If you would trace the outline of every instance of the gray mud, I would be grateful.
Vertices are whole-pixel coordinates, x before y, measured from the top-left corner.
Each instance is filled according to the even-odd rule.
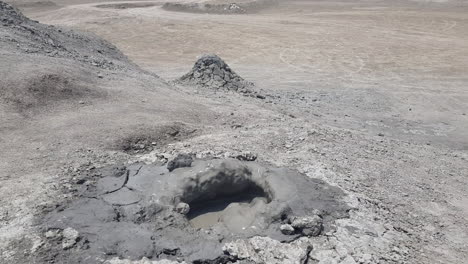
[[[93,177],[85,176],[77,187],[78,198],[50,212],[40,220],[44,233],[49,235],[46,245],[43,247],[45,260],[59,263],[65,260],[71,263],[101,263],[105,260],[115,257],[130,259],[139,259],[146,257],[153,259],[174,259],[200,263],[204,261],[214,260],[208,263],[223,263],[227,259],[233,259],[227,252],[222,252],[223,245],[231,241],[258,236],[265,236],[281,241],[292,241],[303,235],[297,232],[288,235],[281,233],[280,226],[310,215],[320,215],[325,232],[335,219],[347,217],[349,208],[342,200],[344,194],[339,188],[333,187],[320,180],[310,178],[290,169],[266,167],[255,162],[248,162],[231,159],[224,160],[195,160],[190,167],[176,168],[170,173],[166,166],[133,164],[126,167],[120,166],[107,167],[95,172]],[[64,245],[65,238],[57,234],[64,233],[63,229],[72,234],[79,233]],[[181,204],[187,204],[190,208],[188,214],[177,212],[176,207]]]

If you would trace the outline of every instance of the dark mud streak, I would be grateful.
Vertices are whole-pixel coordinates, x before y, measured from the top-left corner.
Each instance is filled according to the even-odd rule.
[[[129,180],[130,176],[130,170],[126,170],[126,174],[125,179],[122,185],[118,188],[114,190],[105,192],[106,193],[101,194],[101,196],[104,195],[114,193],[124,188],[125,187],[130,190],[133,191],[134,191],[133,189],[126,186]],[[143,166],[143,165],[137,169],[135,173],[132,177],[134,177],[139,174],[140,171]],[[132,204],[134,203],[131,203],[128,205]]]
[[[310,264],[312,263],[309,263],[310,259],[310,253],[311,253],[313,249],[311,245],[310,247],[307,248],[307,252],[306,253],[305,258],[302,264]]]
[[[124,186],[129,189],[129,190],[134,191],[134,189],[127,186],[126,186],[128,182],[129,178],[129,171],[127,171],[127,177],[125,181],[123,186]],[[140,171],[143,167],[143,165],[141,166],[137,169],[135,173],[132,177],[133,177],[137,176],[140,172]]]
[[[118,188],[117,189],[105,192],[102,194],[100,196],[116,192],[120,190],[125,187],[125,186],[128,182],[129,178],[129,172],[131,171],[127,170],[126,173],[125,179],[123,185]]]

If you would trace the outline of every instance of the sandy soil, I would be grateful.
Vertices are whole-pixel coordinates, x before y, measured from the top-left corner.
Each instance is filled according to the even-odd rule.
[[[33,248],[41,240],[32,230],[33,216],[43,202],[58,198],[51,185],[67,175],[62,171],[90,163],[99,165],[116,161],[151,159],[162,153],[192,152],[219,155],[239,151],[251,151],[264,161],[297,169],[313,177],[321,178],[347,191],[358,209],[344,225],[358,228],[354,232],[341,230],[328,238],[329,248],[320,248],[326,256],[337,263],[348,261],[350,255],[357,263],[366,253],[376,257],[370,263],[462,263],[468,261],[468,133],[468,3],[464,1],[346,1],[342,2],[308,1],[280,1],[253,14],[243,15],[211,15],[164,11],[161,7],[164,1],[144,1],[156,4],[135,8],[115,9],[98,7],[103,1],[55,0],[56,6],[18,3],[26,15],[43,23],[64,26],[95,33],[114,44],[135,63],[167,80],[173,80],[188,72],[199,55],[206,53],[217,53],[240,75],[270,95],[265,101],[233,94],[216,93],[178,85],[162,91],[149,80],[137,85],[129,81],[115,82],[123,92],[119,100],[90,103],[88,115],[66,108],[62,114],[49,113],[18,123],[2,135],[3,154],[0,163],[1,197],[0,227],[5,264],[28,250],[11,243],[27,234]],[[130,155],[111,149],[100,140],[107,137],[110,143],[122,137],[124,133],[111,133],[114,129],[161,125],[177,121],[198,128],[197,134],[180,142],[163,146],[146,155]],[[171,105],[170,98],[178,98],[177,103]],[[391,230],[388,236],[378,230]]]

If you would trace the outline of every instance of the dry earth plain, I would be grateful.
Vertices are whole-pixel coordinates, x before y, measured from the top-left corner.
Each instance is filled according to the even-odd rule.
[[[43,23],[95,34],[116,46],[131,62],[117,54],[113,58],[125,65],[123,68],[43,59],[32,50],[0,47],[1,88],[22,87],[23,82],[72,85],[80,92],[55,103],[32,97],[25,108],[1,102],[0,111],[0,263],[43,263],[48,241],[38,221],[49,206],[71,200],[77,175],[117,163],[164,162],[180,153],[191,153],[197,158],[254,157],[261,163],[293,169],[342,189],[351,208],[348,218],[337,220],[322,236],[306,238],[312,249],[299,259],[305,263],[466,263],[468,257],[468,1],[263,1],[250,10],[237,14],[209,14],[184,10],[169,11],[163,7],[164,1],[124,1],[114,2],[85,0],[10,1],[28,17]],[[216,53],[240,76],[253,83],[260,97],[251,97],[228,91],[215,91],[201,87],[182,85],[173,81],[190,70],[199,55]],[[275,254],[297,254],[294,245],[269,243],[238,260],[242,263],[282,263]],[[125,256],[118,253],[103,258],[102,262],[123,263]],[[213,1],[209,4],[226,4],[222,1]],[[73,263],[63,259],[55,262]]]

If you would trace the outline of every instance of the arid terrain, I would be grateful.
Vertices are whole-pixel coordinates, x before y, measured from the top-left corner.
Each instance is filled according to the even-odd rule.
[[[282,1],[203,1],[7,0],[16,10],[0,1],[0,257],[0,263],[307,263],[468,263],[468,1],[458,0],[370,1]],[[244,197],[237,206],[256,208],[251,216],[268,218],[268,226],[251,233],[231,234],[227,231],[194,230],[180,215],[179,202],[206,202],[186,189],[180,195],[171,179],[189,179],[190,169],[178,168],[170,175],[163,167],[160,180],[135,180],[134,186],[167,184],[168,188],[144,189],[145,215],[136,219],[137,212],[123,209],[139,189],[127,186],[140,172],[147,177],[180,154],[186,154],[224,175],[237,175],[242,166],[261,175],[251,181],[262,188],[257,204]],[[297,231],[296,219],[276,218],[272,202],[292,209],[287,213],[320,219],[321,233]],[[203,54],[217,54],[225,63],[219,68],[225,78],[215,90],[216,78],[203,80],[206,69],[193,65]],[[92,207],[113,221],[93,220],[97,213],[81,212],[83,198],[107,202],[105,195],[127,189],[106,213],[103,205]],[[170,197],[181,197],[174,214],[149,216],[150,204],[158,204],[168,190]],[[277,235],[278,225],[291,227],[296,228],[296,237]],[[231,174],[213,165],[224,159],[233,166]],[[247,87],[223,89],[233,76]],[[274,187],[279,182],[298,197],[290,198]],[[281,181],[267,173],[287,168]],[[127,176],[108,169],[126,165]],[[125,183],[115,190],[110,187],[117,178]],[[312,214],[311,204],[324,207]],[[146,234],[157,227],[157,237]],[[306,204],[314,196],[318,202]],[[202,192],[199,185],[191,188]],[[182,82],[187,75],[191,82]]]

